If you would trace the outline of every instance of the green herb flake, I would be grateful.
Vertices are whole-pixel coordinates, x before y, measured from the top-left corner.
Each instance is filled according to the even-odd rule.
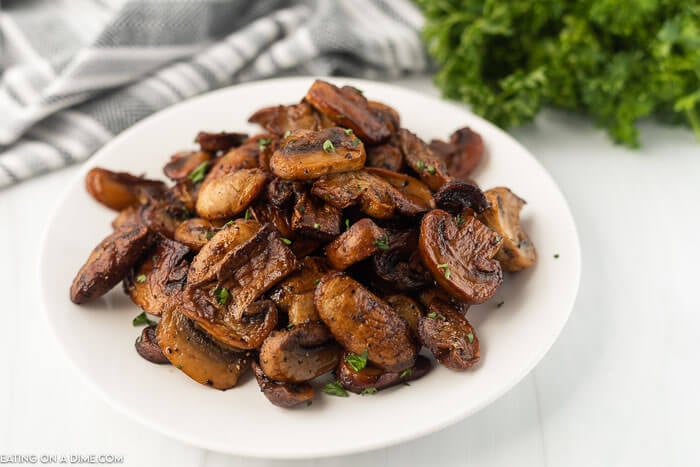
[[[364,95],[364,94],[363,90],[362,90],[358,88],[353,86],[353,89],[358,93],[362,95]]]
[[[286,329],[290,330],[294,328],[295,326],[295,325],[290,323],[290,325],[289,323],[286,327]]]
[[[315,223],[314,222],[313,227],[315,230],[319,230],[320,229],[320,225],[319,223]]]
[[[205,177],[206,171],[210,163],[209,161],[204,161],[195,168],[187,177],[194,183],[198,183],[202,181]]]
[[[444,269],[444,275],[446,279],[450,279],[451,274],[449,264],[447,263],[443,263],[445,264],[439,264],[436,266],[440,269]]]
[[[214,290],[214,296],[216,297],[218,305],[226,305],[229,300],[230,296],[230,294],[227,288],[223,287],[219,287]]]
[[[559,253],[555,254],[552,256],[556,259],[557,259],[561,256],[558,254]]]
[[[268,145],[272,142],[272,139],[270,138],[262,138],[258,140],[259,145],[259,149],[261,152],[265,150]]]
[[[214,231],[208,231],[207,233],[206,231],[205,238],[208,240],[210,240],[215,236],[216,232]]]
[[[355,138],[351,143],[353,147],[357,147],[361,144],[361,140],[359,138]]]
[[[182,370],[183,366],[180,364],[179,364],[175,367],[178,369]]]
[[[378,390],[374,387],[370,387],[363,389],[360,393],[361,396],[370,395],[376,394]]]
[[[427,317],[433,319],[437,318],[437,313],[433,312],[427,314]]]
[[[425,168],[425,164],[422,160],[418,160],[415,165],[418,170],[421,170]]]
[[[345,129],[344,131],[346,135],[351,135],[353,132],[353,130],[349,128]]]
[[[314,283],[314,287],[318,286],[319,282],[320,284],[321,279],[320,278],[316,278],[318,279],[315,279]]]
[[[147,279],[147,276],[144,274],[140,274],[136,276],[135,281],[138,283],[145,283]]]
[[[322,392],[329,395],[340,397],[350,397],[340,382],[336,381],[330,381],[322,388]]]
[[[293,242],[289,239],[282,237],[281,236],[281,241],[286,245],[291,245],[292,243]]]
[[[323,150],[327,153],[333,153],[336,151],[334,146],[331,140],[327,139],[323,142]]]
[[[346,231],[349,230],[350,226],[350,221],[347,217],[344,222],[345,226],[345,229]]]
[[[436,173],[436,169],[432,166],[427,166],[426,171],[430,174],[434,174]]]
[[[138,315],[132,320],[132,324],[134,327],[146,325],[153,325],[157,324],[157,323],[149,319],[145,312],[142,312],[142,313]]]
[[[469,343],[473,343],[474,339],[474,337],[473,332],[472,334],[471,332],[467,334],[467,338],[469,342]]]
[[[251,219],[252,217],[252,211],[251,213],[250,209],[246,209],[245,213],[244,214],[244,219],[247,220]]]
[[[336,119],[342,119],[346,118],[346,115],[341,113],[336,115]]]
[[[312,405],[312,400],[308,400],[307,402],[306,400],[306,406],[308,407]]]
[[[234,224],[235,221],[234,220],[230,220],[224,224],[224,227],[226,227]]]
[[[300,205],[297,209],[298,212],[303,214],[305,211],[305,207],[302,205]]]
[[[348,364],[355,372],[359,372],[365,368],[367,363],[368,351],[366,350],[358,355],[353,353],[349,353],[345,356],[345,360]]]
[[[504,301],[501,301],[497,303],[497,308],[500,308],[504,305]]]
[[[388,239],[385,235],[373,242],[373,245],[377,247],[379,249],[385,251],[389,249]]]
[[[411,368],[407,368],[400,373],[400,378],[403,379],[412,375],[413,369]]]
[[[286,130],[283,136],[284,139],[288,138],[291,134],[291,130]]]

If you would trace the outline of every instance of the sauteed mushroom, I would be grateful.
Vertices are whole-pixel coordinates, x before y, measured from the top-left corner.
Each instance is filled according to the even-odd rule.
[[[371,219],[364,218],[351,225],[348,230],[343,233],[325,247],[326,256],[333,267],[338,270],[344,270],[353,264],[371,256],[378,251],[383,241],[387,242],[387,235],[385,231],[377,226]]]
[[[196,206],[197,213],[207,219],[223,219],[232,217],[242,212],[263,192],[267,179],[265,173],[259,169],[241,169],[218,177],[204,183],[200,191]]]
[[[530,267],[536,262],[536,251],[532,242],[521,226],[520,219],[520,212],[526,202],[507,188],[499,187],[487,191],[485,195],[490,202],[491,207],[481,213],[481,220],[504,238],[503,244],[496,257],[504,270],[514,272]]]
[[[453,370],[465,370],[477,364],[480,358],[480,347],[478,338],[474,330],[465,317],[448,303],[441,300],[435,300],[428,309],[428,313],[420,318],[418,329],[421,343],[430,350],[440,363]]]
[[[378,391],[402,383],[407,383],[425,376],[432,368],[430,360],[422,355],[417,356],[415,364],[411,367],[399,372],[394,372],[386,371],[370,363],[358,371],[349,364],[347,357],[349,354],[345,353],[340,360],[337,370],[338,380],[345,389],[358,394],[362,394],[374,390]]]
[[[314,394],[314,389],[309,383],[291,383],[274,381],[267,376],[257,362],[253,361],[252,365],[255,376],[261,391],[270,402],[278,407],[289,408],[305,403],[310,404]]]
[[[87,191],[96,201],[113,210],[120,211],[131,206],[138,206],[140,202],[140,195],[143,193],[153,193],[162,194],[167,189],[163,182],[138,177],[125,172],[114,172],[97,167],[90,170],[85,177],[85,186]]]
[[[167,364],[171,362],[166,358],[158,344],[156,333],[156,325],[152,325],[144,328],[141,334],[137,339],[135,343],[135,347],[139,355],[150,362],[158,364]]]
[[[202,151],[215,152],[222,151],[226,151],[234,147],[240,146],[248,137],[248,135],[244,133],[227,132],[223,131],[218,133],[205,132],[203,131],[198,133],[194,141],[201,146]]]

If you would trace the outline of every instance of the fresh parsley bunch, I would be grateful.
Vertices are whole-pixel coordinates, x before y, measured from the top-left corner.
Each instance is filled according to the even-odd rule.
[[[435,81],[447,97],[458,99],[470,104],[474,111],[506,128],[531,120],[545,104],[587,113],[599,125],[605,127],[615,141],[634,147],[638,145],[638,134],[635,124],[641,117],[654,116],[675,124],[690,125],[700,140],[700,2],[696,0],[553,0],[526,1],[518,0],[417,0],[427,18],[424,33],[431,54],[441,67]]]

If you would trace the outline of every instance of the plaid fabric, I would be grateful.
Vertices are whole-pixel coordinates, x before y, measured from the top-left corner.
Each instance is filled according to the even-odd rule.
[[[4,0],[0,22],[0,188],[88,158],[115,135],[150,114],[195,95],[238,82],[288,74],[338,74],[368,78],[395,77],[405,73],[423,71],[429,66],[419,32],[423,21],[419,11],[407,0]]]

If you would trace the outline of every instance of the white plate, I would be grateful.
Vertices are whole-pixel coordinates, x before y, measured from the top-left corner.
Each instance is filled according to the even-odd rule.
[[[312,406],[301,410],[283,410],[272,405],[261,395],[252,377],[238,387],[223,393],[197,384],[171,366],[152,365],[137,355],[132,344],[141,330],[133,327],[130,320],[141,311],[129,301],[119,286],[97,302],[78,307],[69,301],[69,284],[93,247],[110,232],[110,222],[115,214],[95,203],[83,189],[83,175],[90,167],[99,166],[162,178],[161,168],[167,158],[177,150],[190,147],[198,130],[257,130],[246,122],[250,113],[263,106],[300,101],[313,78],[289,78],[245,84],[204,95],[158,113],[122,133],[89,160],[64,196],[48,225],[40,256],[41,302],[51,328],[81,375],[115,406],[149,427],[195,446],[238,455],[269,458],[301,458],[340,455],[383,447],[433,432],[478,411],[513,387],[537,364],[557,338],[573,307],[580,276],[580,250],[574,222],[563,196],[552,179],[528,151],[500,129],[456,105],[393,86],[361,80],[334,79],[335,83],[352,84],[362,89],[368,97],[388,103],[400,112],[403,125],[425,139],[447,137],[454,129],[467,125],[481,133],[489,152],[475,176],[483,187],[506,185],[529,202],[524,211],[524,223],[539,251],[539,261],[532,269],[508,277],[492,302],[471,309],[468,316],[480,336],[482,361],[477,369],[459,374],[440,367],[421,380],[369,396],[340,398],[317,394]]]

